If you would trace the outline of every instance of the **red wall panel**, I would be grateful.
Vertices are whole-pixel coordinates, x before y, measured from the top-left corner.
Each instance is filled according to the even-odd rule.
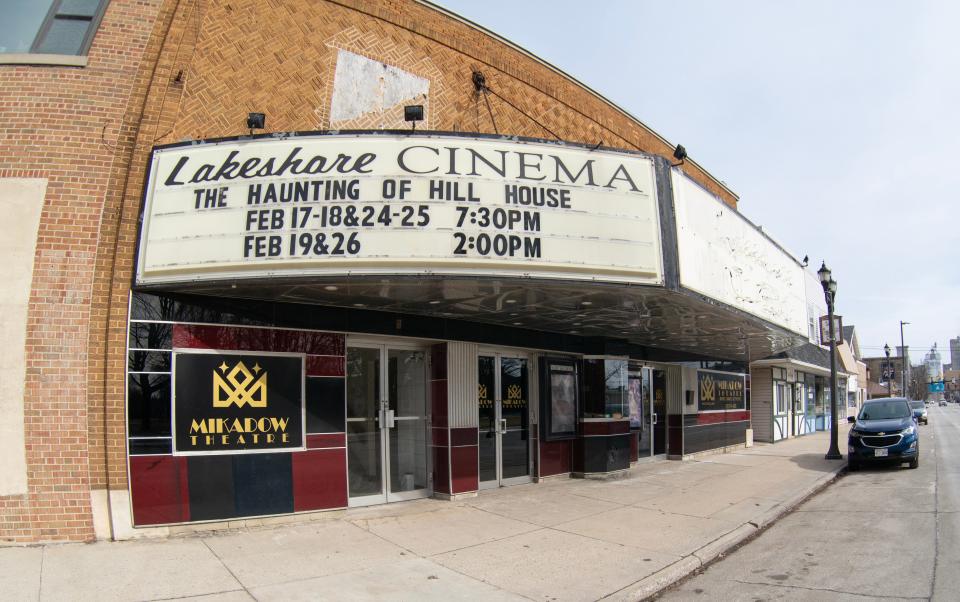
[[[567,473],[571,472],[571,441],[540,441],[540,476],[547,476]]]
[[[454,494],[477,491],[478,487],[478,448],[474,445],[464,447],[450,447],[452,492]]]
[[[190,521],[189,498],[187,490],[187,466],[185,457],[163,456],[130,456],[130,483],[134,522],[138,526],[185,522]]]
[[[312,450],[292,454],[292,468],[294,503],[294,512],[303,511],[347,507],[346,449],[324,449],[322,450]]]

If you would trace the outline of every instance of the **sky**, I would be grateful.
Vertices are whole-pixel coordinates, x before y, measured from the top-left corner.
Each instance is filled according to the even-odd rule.
[[[706,1],[600,0],[588,3],[565,0],[434,0],[442,6],[515,43],[605,96],[668,140],[685,146],[689,156],[740,196],[739,210],[800,258],[807,255],[814,270],[825,260],[839,286],[835,304],[846,325],[855,324],[863,356],[881,356],[883,344],[900,345],[900,319],[913,364],[919,363],[935,341],[945,363],[950,361],[948,339],[960,336],[960,58],[960,2],[905,0]]]

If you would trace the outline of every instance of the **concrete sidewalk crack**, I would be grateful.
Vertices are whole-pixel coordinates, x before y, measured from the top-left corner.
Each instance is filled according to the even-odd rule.
[[[42,547],[39,579],[37,597],[38,602],[42,599],[43,578],[44,572],[45,557],[47,548],[44,544]]]
[[[233,589],[207,593],[173,597],[165,598],[153,598],[145,599],[145,602],[162,602],[176,600],[188,600],[198,598],[203,598],[216,595],[233,593],[242,591],[250,595],[249,592],[242,588],[240,589]],[[255,600],[257,598],[251,598]]]
[[[756,585],[809,591],[814,592],[826,592],[853,596],[871,599],[914,600],[929,600],[929,597],[923,596],[889,596],[874,594],[862,594],[855,592],[829,588],[819,588],[785,584],[779,583],[771,583],[759,581],[749,581],[733,579],[734,582],[747,585]]]
[[[242,581],[238,577],[234,572],[224,561],[208,543],[204,538],[199,539],[204,545],[213,555],[235,580],[245,593],[253,600],[258,600],[258,598],[252,594]]]

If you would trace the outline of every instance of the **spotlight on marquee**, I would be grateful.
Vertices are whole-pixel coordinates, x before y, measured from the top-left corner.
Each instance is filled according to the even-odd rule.
[[[254,113],[252,112],[248,114],[246,123],[248,129],[250,129],[252,134],[254,129],[265,129],[265,113]]]
[[[404,118],[406,122],[410,122],[412,125],[412,129],[416,129],[416,123],[424,119],[424,114],[423,105],[408,105],[404,107]]]
[[[675,149],[672,156],[680,162],[672,165],[675,167],[683,164],[685,159],[688,156],[686,150],[682,145],[678,144]]]

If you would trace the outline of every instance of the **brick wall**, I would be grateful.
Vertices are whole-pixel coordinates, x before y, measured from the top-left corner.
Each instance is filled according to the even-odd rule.
[[[89,489],[126,490],[124,381],[127,304],[147,159],[152,146],[173,141],[244,134],[246,114],[252,110],[267,113],[267,131],[314,130],[331,128],[330,104],[338,52],[345,51],[394,67],[429,81],[427,124],[433,129],[553,138],[672,155],[672,147],[608,103],[528,55],[430,7],[411,0],[112,0],[94,41],[86,68],[0,66],[0,177],[44,177],[49,179],[37,250],[28,329],[28,362],[25,405],[29,495],[0,498],[0,539],[26,541],[93,538]],[[683,167],[692,177],[733,206],[737,199],[689,162]],[[474,70],[482,71],[491,90],[504,98],[477,96],[470,77]],[[397,122],[395,107],[388,113],[350,123],[355,127]]]
[[[38,177],[48,179],[37,244],[27,327],[27,364],[24,405],[28,490],[27,495],[0,497],[0,540],[26,541],[53,540],[83,540],[93,538],[89,488],[96,478],[88,461],[94,452],[87,423],[96,420],[87,407],[91,397],[88,380],[98,382],[88,370],[88,336],[91,331],[91,294],[103,202],[113,179],[118,147],[123,146],[121,121],[147,39],[152,31],[159,1],[117,1],[111,2],[92,47],[87,68],[0,65],[0,177]]]

